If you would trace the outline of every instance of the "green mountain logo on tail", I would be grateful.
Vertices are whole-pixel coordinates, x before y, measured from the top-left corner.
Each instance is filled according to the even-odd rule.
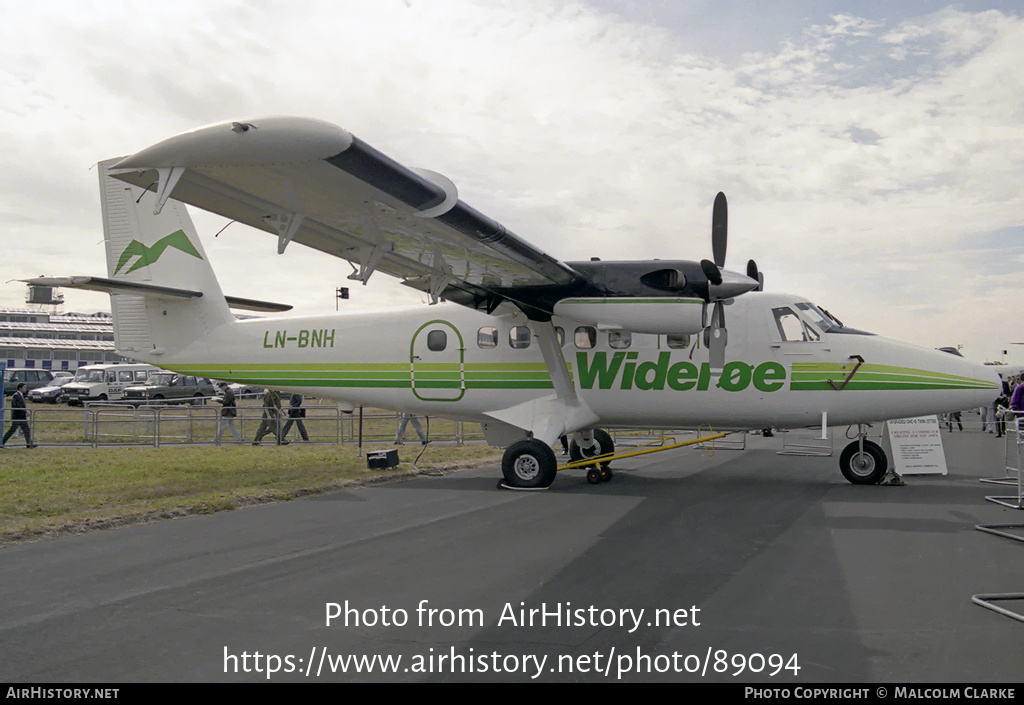
[[[138,260],[125,273],[130,273],[140,268],[153,264],[160,258],[167,247],[173,247],[202,261],[202,257],[188,238],[183,230],[179,229],[155,242],[152,247],[148,247],[134,238],[121,254],[113,274],[117,275],[132,257],[138,256]]]

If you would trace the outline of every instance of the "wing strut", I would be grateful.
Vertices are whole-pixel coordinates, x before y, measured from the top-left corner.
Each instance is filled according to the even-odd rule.
[[[532,321],[532,325],[556,394],[525,402],[507,409],[486,413],[491,417],[532,433],[533,438],[552,445],[562,434],[594,426],[600,419],[577,393],[572,377],[568,370],[553,323],[549,320],[545,322]]]

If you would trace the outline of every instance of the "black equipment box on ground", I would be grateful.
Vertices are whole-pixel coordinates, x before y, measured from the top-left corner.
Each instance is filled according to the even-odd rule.
[[[367,453],[367,463],[369,469],[385,469],[395,467],[399,464],[398,449],[390,449],[388,450],[375,451]]]

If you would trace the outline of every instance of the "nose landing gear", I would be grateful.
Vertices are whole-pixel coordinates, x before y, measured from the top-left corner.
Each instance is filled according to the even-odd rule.
[[[866,429],[860,425],[858,433],[858,439],[847,445],[842,452],[840,458],[840,469],[845,478],[852,484],[878,484],[886,474],[888,467],[888,460],[884,451],[879,445],[866,439]]]

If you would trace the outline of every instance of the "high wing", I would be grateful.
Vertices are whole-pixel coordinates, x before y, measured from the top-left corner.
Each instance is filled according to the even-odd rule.
[[[405,167],[334,124],[309,118],[272,117],[243,122],[225,122],[182,133],[117,162],[110,174],[130,184],[157,191],[157,212],[169,197],[277,235],[279,253],[294,241],[352,262],[354,270],[350,278],[364,282],[376,271],[385,272],[432,296],[492,313],[503,301],[513,302],[533,320],[548,321],[561,303],[566,313],[608,312],[588,317],[606,325],[621,325],[621,320],[658,319],[648,332],[660,332],[666,321],[680,318],[668,303],[685,309],[697,331],[704,326],[704,303],[726,299],[757,287],[748,277],[718,269],[723,262],[664,261],[562,263],[461,201],[453,182],[435,172]],[[591,306],[610,298],[629,306]],[[699,315],[692,314],[694,302],[701,304]]]
[[[376,270],[400,278],[405,284],[442,298],[478,308],[492,309],[505,297],[497,292],[579,288],[582,279],[577,273],[459,200],[453,183],[436,173],[404,167],[339,127],[326,122],[306,118],[276,117],[244,122],[222,123],[177,135],[120,161],[111,174],[124,181],[157,191],[161,203],[170,197],[278,236],[280,253],[293,241],[352,262],[356,269],[351,278],[365,281]],[[516,302],[528,306],[532,297],[528,293]]]

